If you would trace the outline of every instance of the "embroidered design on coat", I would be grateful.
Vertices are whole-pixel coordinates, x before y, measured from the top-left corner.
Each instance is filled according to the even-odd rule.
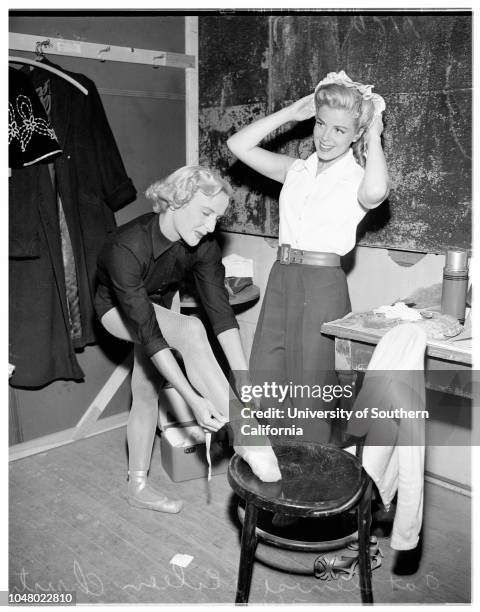
[[[14,138],[19,140],[22,152],[24,153],[34,133],[37,133],[48,137],[53,140],[56,140],[56,135],[52,127],[50,127],[47,121],[41,117],[34,115],[32,103],[28,97],[20,93],[15,100],[15,105],[18,115],[21,120],[20,125],[15,119],[15,109],[12,103],[9,101],[9,145]]]

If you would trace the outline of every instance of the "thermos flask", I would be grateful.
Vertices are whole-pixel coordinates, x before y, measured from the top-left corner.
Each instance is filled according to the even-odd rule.
[[[463,324],[465,320],[466,301],[468,282],[468,253],[463,250],[449,250],[446,254],[445,266],[443,270],[443,278],[441,304],[441,313],[450,315],[456,318],[459,322]]]

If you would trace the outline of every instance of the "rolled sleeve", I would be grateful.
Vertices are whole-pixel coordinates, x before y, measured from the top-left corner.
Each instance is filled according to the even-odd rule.
[[[99,268],[105,273],[119,309],[135,342],[143,345],[148,356],[152,355],[159,351],[169,347],[160,330],[156,317],[154,307],[148,296],[143,280],[142,274],[144,266],[134,253],[125,245],[114,242],[108,245],[102,253]]]
[[[112,211],[117,211],[128,204],[134,201],[136,197],[136,190],[130,178],[126,178],[123,182],[112,191],[106,194],[106,202]]]
[[[203,306],[206,312],[214,332],[217,336],[228,329],[239,328],[239,326],[228,299],[228,293],[225,287],[225,269],[221,260],[221,252],[217,242],[213,239],[203,245],[199,258],[193,267],[193,271],[196,287]]]
[[[93,140],[95,155],[98,162],[98,172],[101,179],[102,189],[105,201],[112,211],[117,211],[136,199],[136,190],[131,180],[127,175],[124,164],[98,91],[95,85],[90,79],[86,79],[87,87],[89,92],[88,99],[90,114],[89,119],[92,125],[91,133]]]

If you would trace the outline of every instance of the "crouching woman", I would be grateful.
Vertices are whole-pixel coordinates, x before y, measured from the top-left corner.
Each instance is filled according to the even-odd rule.
[[[212,234],[218,219],[225,213],[229,202],[230,189],[227,183],[208,169],[198,166],[186,166],[150,186],[145,195],[153,201],[153,213],[143,215],[118,228],[102,249],[98,263],[98,286],[95,299],[97,314],[106,330],[118,338],[134,343],[134,364],[132,376],[132,405],[127,426],[128,460],[128,501],[135,506],[162,512],[176,513],[182,509],[182,502],[165,496],[147,482],[158,415],[158,389],[167,379],[191,408],[199,425],[207,432],[218,431],[229,419],[229,385],[210,347],[205,330],[200,320],[170,311],[174,292],[189,272],[193,275],[197,291],[215,333],[233,371],[247,371],[247,363],[240,339],[237,322],[228,300],[220,249]],[[280,474],[275,456],[268,443],[263,446],[235,446],[235,450],[248,462],[256,475],[263,480],[279,480]],[[186,377],[172,353],[171,348],[180,351],[184,362]]]

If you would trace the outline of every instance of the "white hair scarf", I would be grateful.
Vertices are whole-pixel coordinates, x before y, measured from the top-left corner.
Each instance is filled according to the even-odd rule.
[[[374,116],[380,116],[385,109],[386,108],[384,99],[378,94],[372,92],[374,85],[366,85],[358,82],[354,82],[342,69],[340,72],[329,72],[326,77],[319,82],[315,88],[315,94],[321,86],[332,84],[339,84],[351,88],[356,88],[365,100],[370,99],[373,101],[374,107]]]

